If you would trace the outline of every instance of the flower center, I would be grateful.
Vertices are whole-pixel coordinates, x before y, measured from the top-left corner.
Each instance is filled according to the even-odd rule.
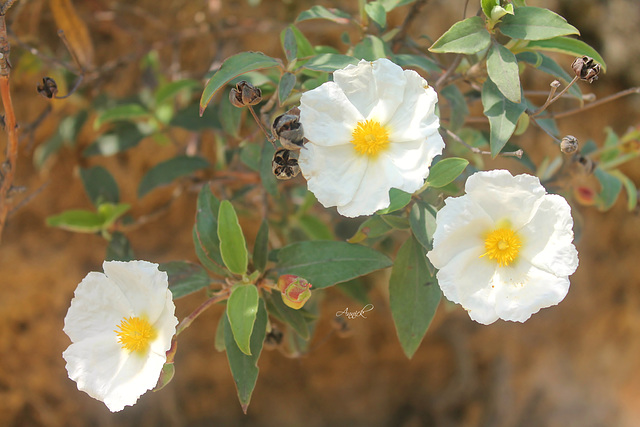
[[[507,266],[513,262],[514,262],[518,255],[522,242],[518,235],[510,228],[506,227],[494,230],[489,233],[485,240],[485,246],[486,252],[480,257],[488,256],[489,259],[495,259],[499,266]]]
[[[152,341],[157,337],[157,332],[153,326],[145,319],[138,317],[131,317],[123,319],[118,327],[119,330],[115,330],[119,338],[119,342],[122,346],[122,348],[133,352],[144,353],[148,350],[149,344]]]
[[[389,142],[389,131],[376,120],[366,120],[358,123],[355,129],[353,130],[351,142],[358,153],[363,155],[374,156],[385,149]]]

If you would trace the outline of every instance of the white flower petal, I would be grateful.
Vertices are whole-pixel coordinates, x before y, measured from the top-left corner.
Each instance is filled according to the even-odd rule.
[[[158,264],[151,263],[146,261],[131,261],[127,262],[113,261],[104,261],[103,268],[107,277],[117,285],[131,304],[133,316],[146,316],[150,323],[154,323],[164,308],[165,298],[168,287],[168,277],[166,273],[158,270]]]
[[[362,215],[370,215],[379,210],[388,207],[390,203],[389,192],[390,188],[397,188],[403,185],[403,179],[400,171],[385,158],[382,155],[375,159],[370,159],[367,167],[360,183],[351,201],[344,204],[338,205],[338,212],[342,215],[348,217],[354,217]]]
[[[523,260],[512,268],[500,268],[496,280],[497,294],[495,300],[495,309],[501,319],[522,322],[526,321],[532,314],[536,313],[541,309],[555,305],[562,301],[568,292],[570,283],[568,277],[564,276],[560,277],[539,269]]]
[[[305,92],[302,96],[300,102],[300,120],[303,125],[304,135],[311,143],[323,146],[332,146],[346,144],[351,145],[352,134],[358,123],[365,119],[351,103],[335,82],[328,82],[313,90]]]
[[[426,143],[423,139],[398,143],[390,143],[388,149],[383,155],[387,156],[397,169],[401,171],[404,182],[400,187],[395,187],[407,192],[413,193],[423,186],[425,178],[429,175],[429,169],[434,158],[441,153],[444,147],[444,142],[439,134],[437,133],[428,137]]]
[[[468,197],[462,196],[460,197],[450,197],[445,200],[445,206],[436,214],[436,230],[433,236],[433,248],[427,255],[433,265],[437,268],[442,269],[457,255],[471,248],[480,248],[480,256],[484,251],[484,241],[482,235],[483,231],[493,227],[493,220]]]
[[[578,264],[577,250],[573,244],[573,222],[569,205],[563,197],[556,195],[546,195],[539,204],[530,222],[518,231],[524,240],[520,255],[540,269],[557,276],[567,276],[573,274],[577,268]]]
[[[540,198],[544,196],[546,192],[536,177],[524,174],[513,177],[507,170],[493,170],[484,172],[478,172],[469,177],[466,183],[465,188],[467,195],[473,200],[488,214],[496,221],[507,219],[511,222],[511,227],[517,230],[529,221]]]
[[[444,146],[444,142],[438,133],[439,125],[439,119],[434,113],[437,100],[437,96],[433,88],[429,87],[426,81],[414,71],[407,70],[404,71],[407,83],[404,89],[404,93],[402,97],[403,101],[395,112],[386,125],[390,131],[390,139],[397,142],[423,139],[436,134],[439,140],[437,144],[442,146],[438,155]]]
[[[342,146],[324,147],[311,144],[307,144],[300,151],[299,161],[300,169],[307,182],[309,189],[325,207],[340,206],[351,202],[362,181],[369,162],[368,157],[354,155],[354,149],[352,144]]]
[[[178,321],[175,315],[175,304],[173,303],[171,291],[167,290],[167,293],[164,311],[160,315],[157,321],[152,326],[155,328],[157,335],[156,339],[150,343],[150,352],[164,357],[170,348],[172,338],[175,334]]]
[[[132,311],[132,305],[117,285],[102,273],[90,272],[81,282],[75,291],[71,304],[64,321],[64,331],[70,338],[74,342],[112,330],[125,316],[129,316]]]

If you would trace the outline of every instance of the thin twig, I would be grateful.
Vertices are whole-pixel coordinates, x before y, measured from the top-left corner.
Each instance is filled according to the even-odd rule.
[[[10,72],[9,57],[10,47],[6,30],[6,25],[4,12],[14,3],[10,0],[0,8],[0,95],[5,113],[5,126],[8,138],[6,157],[6,166],[0,187],[0,242],[9,210],[9,201],[10,193],[12,188],[17,164],[18,146],[18,136],[16,119],[11,97],[9,80]]]
[[[439,77],[434,86],[437,93],[438,92],[439,92],[440,87],[444,84],[446,79],[452,74],[460,63],[462,59],[462,55],[461,54],[457,54],[454,60],[444,73]]]
[[[612,101],[625,96],[636,93],[640,93],[640,87],[633,87],[635,88],[630,88],[609,96],[593,102],[583,107],[578,108],[558,113],[551,113],[540,118],[542,119],[549,118],[557,119],[573,115],[581,112],[601,105]]]
[[[540,114],[542,112],[551,104],[558,100],[562,95],[566,93],[569,88],[578,81],[579,77],[575,76],[569,84],[558,93],[555,97],[551,98],[553,92],[554,94],[556,88],[557,90],[557,85],[554,89],[552,82],[552,90],[549,97],[544,105],[531,114],[531,116],[535,116]],[[557,83],[557,80],[553,81]]]
[[[408,31],[412,23],[415,19],[419,13],[421,8],[426,4],[428,0],[417,0],[412,6],[401,25],[399,30],[393,38],[391,42],[392,50],[395,54],[401,48]]]
[[[550,83],[551,88],[545,101],[543,105],[530,114],[532,116],[538,115],[539,114],[546,109],[549,104],[551,103],[555,93],[556,93],[557,89],[560,85],[560,83],[558,80],[554,80]]]
[[[532,116],[530,116],[530,120],[539,128],[543,131],[554,140],[557,144],[558,144],[562,143],[560,139],[550,132],[544,127],[538,123],[538,119],[540,119],[541,118],[536,118]]]
[[[257,124],[265,135],[268,140],[274,147],[275,148],[276,147],[275,143],[275,139],[268,131],[264,125],[257,116],[251,105],[248,105],[248,108]]]
[[[14,4],[16,0],[7,0],[0,8],[0,15],[4,16],[10,7]]]
[[[483,151],[476,147],[473,147],[468,144],[457,135],[448,129],[445,129],[447,135],[454,139],[456,141],[462,144],[474,153],[484,155],[492,155],[491,151]],[[507,157],[514,157],[521,158],[523,154],[523,149],[519,149],[512,152],[502,152],[497,155]]]
[[[225,300],[229,297],[231,288],[227,288],[222,290],[213,297],[207,300],[203,303],[190,314],[182,320],[178,326],[177,326],[175,335],[178,335],[193,323],[196,318],[210,307],[217,303]]]

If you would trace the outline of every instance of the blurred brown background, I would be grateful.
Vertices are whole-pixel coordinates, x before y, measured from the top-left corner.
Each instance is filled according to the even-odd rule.
[[[443,303],[414,360],[407,361],[396,338],[385,290],[385,271],[372,278],[374,310],[366,318],[348,321],[352,332],[346,337],[330,334],[335,311],[361,307],[335,290],[327,291],[311,354],[299,359],[285,358],[278,350],[262,352],[260,374],[247,415],[242,414],[225,355],[214,350],[214,334],[222,307],[211,309],[181,336],[176,362],[176,378],[162,392],[144,394],[137,405],[115,414],[80,391],[67,376],[61,353],[70,344],[61,326],[75,288],[88,271],[100,271],[107,243],[99,237],[46,228],[45,218],[66,209],[91,208],[77,173],[77,166],[104,165],[117,177],[123,201],[134,201],[136,185],[148,167],[175,154],[175,148],[146,140],[134,149],[114,157],[83,159],[80,151],[96,137],[90,126],[85,126],[74,148],[65,148],[39,172],[32,165],[33,150],[54,132],[60,119],[82,107],[83,98],[75,97],[54,103],[54,110],[35,131],[33,141],[22,140],[17,181],[31,192],[47,185],[11,218],[0,246],[0,426],[300,426],[350,425],[373,426],[640,426],[640,299],[639,260],[640,218],[625,209],[625,195],[607,214],[588,207],[575,207],[583,233],[577,243],[581,261],[567,298],[558,306],[541,311],[524,324],[499,321],[489,327],[476,324],[458,307]],[[98,67],[125,58],[122,64],[89,84],[115,98],[138,92],[143,79],[138,59],[152,47],[158,50],[164,73],[171,78],[202,77],[212,64],[240,51],[255,50],[282,57],[278,34],[301,11],[315,4],[310,1],[263,0],[257,7],[245,0],[135,1],[84,0],[75,2],[78,13],[89,27]],[[640,3],[635,0],[614,0],[607,2],[569,0],[529,1],[530,5],[548,7],[564,15],[608,61],[609,72],[591,86],[581,83],[583,91],[602,97],[638,83]],[[163,216],[128,233],[138,257],[149,261],[196,260],[191,241],[196,195],[186,194],[176,200]],[[11,29],[22,41],[52,55],[68,59],[46,0],[19,0],[7,16]],[[620,133],[640,123],[638,98],[629,97],[560,122],[562,132],[602,145],[605,125]],[[19,123],[31,123],[49,103],[34,91],[44,72],[18,72],[21,63],[15,60],[11,86]],[[411,35],[427,34],[433,39],[462,15],[465,0],[429,0],[412,26]],[[339,40],[343,27],[314,20],[298,25],[313,43],[346,48]],[[536,162],[557,152],[547,136],[533,129],[518,140]],[[168,200],[171,190],[160,190],[132,207],[136,217],[155,210]],[[202,293],[177,301],[177,315],[181,319],[203,301]],[[356,13],[357,1],[318,1]],[[390,15],[390,26],[400,25],[409,8],[404,6]],[[544,89],[551,80],[537,73],[525,83]],[[623,169],[636,183],[640,183],[637,161]],[[522,169],[514,161],[503,160],[498,164],[519,173]],[[479,2],[471,0],[468,14],[474,14]],[[12,38],[14,56],[24,52]],[[213,136],[203,135],[204,146]]]

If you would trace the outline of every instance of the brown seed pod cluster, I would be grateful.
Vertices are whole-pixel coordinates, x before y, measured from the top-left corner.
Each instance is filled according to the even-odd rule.
[[[241,81],[237,83],[235,88],[231,89],[229,95],[229,99],[232,105],[239,108],[256,105],[262,101],[262,96],[261,89],[246,81]]]
[[[37,86],[37,92],[42,96],[46,98],[51,99],[55,97],[58,92],[57,84],[53,78],[48,77],[44,77],[42,83]]]
[[[601,71],[601,65],[596,62],[593,58],[586,56],[575,58],[572,68],[577,76],[582,80],[587,81],[591,83],[595,80],[597,80],[599,75]]]
[[[282,180],[287,180],[293,178],[299,174],[300,170],[297,158],[292,157],[292,151],[285,148],[279,148],[275,153],[272,162],[272,171],[276,178]]]
[[[290,150],[300,150],[304,143],[304,134],[302,125],[300,122],[300,111],[298,107],[294,107],[285,113],[277,117],[274,121],[272,127],[272,131],[275,137],[279,139],[283,148]]]
[[[570,154],[574,153],[578,150],[579,146],[579,144],[577,138],[571,135],[568,135],[562,138],[560,145],[561,151],[566,154]]]

